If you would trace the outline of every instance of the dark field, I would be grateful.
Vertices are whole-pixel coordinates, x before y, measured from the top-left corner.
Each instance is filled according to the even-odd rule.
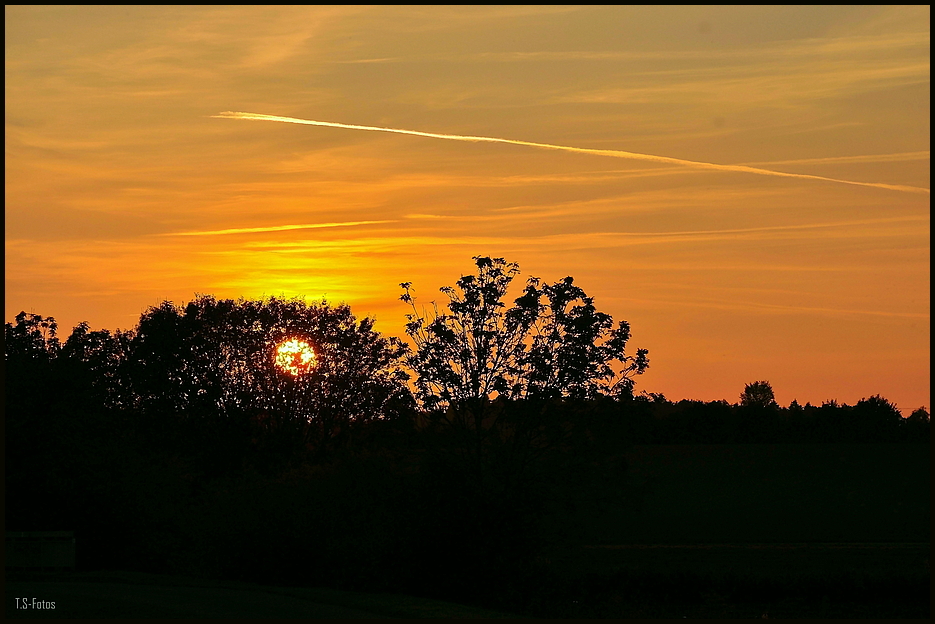
[[[540,616],[565,617],[741,617],[770,617],[927,618],[929,613],[929,544],[813,544],[743,544],[643,545],[592,547],[558,553],[545,563],[557,573],[552,596],[533,608]]]
[[[638,445],[622,455],[629,468],[619,474],[617,491],[592,493],[589,507],[581,510],[577,521],[584,544],[665,543],[930,542],[930,446],[909,444],[739,444],[735,445]]]
[[[623,455],[630,468],[620,475],[617,492],[589,492],[589,503],[565,512],[564,522],[555,523],[556,541],[540,564],[554,575],[554,585],[528,610],[543,617],[760,617],[764,612],[772,617],[929,617],[930,463],[928,445],[793,444],[749,445],[638,445]]]

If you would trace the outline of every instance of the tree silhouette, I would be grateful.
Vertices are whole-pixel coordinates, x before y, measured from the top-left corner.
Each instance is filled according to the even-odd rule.
[[[55,468],[46,456],[46,448],[60,449],[62,417],[59,409],[54,364],[60,349],[55,318],[21,312],[15,316],[15,323],[5,322],[4,340],[5,354],[4,387],[4,426],[6,438],[6,517],[8,526],[38,525],[47,528],[56,521],[53,505],[49,504],[50,494],[59,494],[55,486]]]
[[[108,330],[91,331],[88,322],[80,322],[73,330],[62,347],[58,358],[60,365],[64,368],[63,375],[73,379],[72,384],[75,388],[83,387],[85,391],[94,392],[101,406],[111,409],[127,409],[133,407],[130,389],[125,369],[130,345],[135,332],[118,330],[113,334]]]
[[[474,260],[478,270],[477,275],[461,276],[454,287],[444,287],[440,290],[447,295],[450,314],[440,314],[436,305],[432,317],[416,308],[409,282],[401,284],[405,292],[400,298],[412,307],[406,330],[418,349],[407,358],[407,363],[417,374],[418,397],[429,410],[485,400],[496,394],[511,399],[549,399],[562,397],[590,399],[600,395],[632,392],[633,375],[642,374],[648,366],[648,351],[640,348],[635,356],[626,356],[625,348],[630,336],[629,324],[622,320],[614,330],[612,316],[596,311],[593,300],[568,277],[554,284],[541,286],[539,278],[530,278],[521,297],[507,310],[503,299],[511,282],[519,272],[519,265],[502,259],[477,256]]]
[[[927,409],[923,406],[913,411],[901,424],[903,431],[903,439],[912,442],[919,442],[930,443],[930,415]]]
[[[181,416],[188,420],[217,421],[235,429],[252,428],[256,440],[284,456],[309,447],[320,456],[349,436],[355,427],[375,419],[392,416],[407,400],[406,374],[397,364],[407,348],[396,338],[385,338],[373,330],[373,319],[356,320],[348,306],[308,305],[302,299],[222,300],[204,295],[179,309],[167,301],[143,315],[131,346],[133,387],[144,409],[162,416]],[[293,375],[274,364],[277,344],[290,339],[300,339],[312,345],[317,355],[317,365],[305,374]]]
[[[774,408],[779,406],[775,400],[774,393],[772,388],[768,381],[756,381],[746,385],[740,396],[740,406],[747,407]]]
[[[739,420],[737,424],[736,435],[737,441],[746,442],[765,442],[777,439],[780,435],[781,426],[779,408],[774,396],[773,390],[768,381],[756,381],[746,385],[740,396],[740,401],[738,413]]]
[[[5,343],[5,360],[8,365],[22,366],[28,361],[47,363],[56,357],[61,346],[57,336],[57,323],[53,317],[44,317],[22,311],[15,318],[16,324],[5,323],[4,339]]]
[[[865,442],[872,442],[897,441],[900,432],[899,428],[903,420],[901,414],[895,405],[879,395],[875,395],[868,398],[862,398],[851,410],[849,421],[850,434],[856,441]]]

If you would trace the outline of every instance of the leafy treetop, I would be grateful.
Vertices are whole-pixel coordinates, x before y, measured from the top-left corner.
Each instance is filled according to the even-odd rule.
[[[623,320],[614,329],[612,316],[597,311],[591,298],[569,276],[553,284],[542,285],[538,278],[529,278],[523,293],[508,310],[504,301],[509,285],[519,272],[519,265],[500,258],[475,256],[477,274],[462,276],[453,287],[444,287],[440,290],[448,296],[448,314],[440,313],[436,305],[431,315],[416,308],[410,282],[401,283],[404,292],[400,299],[413,307],[405,330],[415,343],[416,351],[408,355],[407,363],[417,374],[416,386],[419,398],[428,409],[444,408],[450,405],[490,397],[494,394],[512,399],[531,398],[546,399],[563,397],[587,399],[604,394],[628,394],[632,392],[633,376],[642,374],[649,365],[647,349],[638,349],[635,356],[626,356],[625,348],[630,336],[630,325]]]

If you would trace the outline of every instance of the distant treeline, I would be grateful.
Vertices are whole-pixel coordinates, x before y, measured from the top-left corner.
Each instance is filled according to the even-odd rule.
[[[862,399],[852,406],[829,400],[816,407],[808,403],[803,406],[794,401],[788,408],[772,404],[731,404],[724,400],[707,402],[695,400],[670,401],[658,394],[641,394],[606,407],[607,417],[617,419],[621,438],[636,444],[668,444],[691,443],[717,444],[744,443],[866,443],[897,442],[930,443],[930,417],[926,408],[920,408],[904,419],[897,407],[879,395]]]

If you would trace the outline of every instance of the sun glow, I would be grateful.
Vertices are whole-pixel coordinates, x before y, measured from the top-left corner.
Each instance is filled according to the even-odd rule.
[[[287,341],[280,343],[277,349],[275,362],[278,367],[294,376],[298,376],[310,372],[317,364],[317,356],[309,343],[296,339],[292,339]]]

